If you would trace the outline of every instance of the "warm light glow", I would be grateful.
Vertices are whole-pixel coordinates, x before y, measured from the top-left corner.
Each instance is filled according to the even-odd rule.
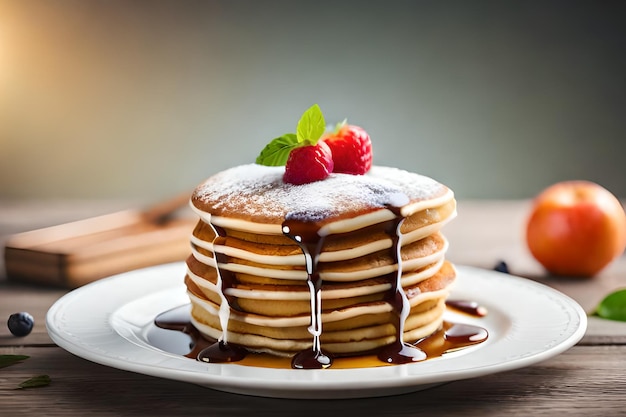
[[[625,149],[622,96],[615,91],[623,82],[624,12],[615,4],[563,9],[554,4],[532,5],[522,1],[511,9],[491,2],[453,7],[444,2],[403,2],[392,8],[355,7],[349,2],[334,5],[332,14],[324,6],[303,8],[271,2],[188,2],[86,1],[0,0],[0,198],[78,197],[159,198],[183,191],[214,172],[256,159],[260,145],[294,128],[288,123],[313,103],[319,103],[329,121],[346,119],[365,128],[373,139],[375,164],[391,165],[441,178],[463,196],[512,198],[530,196],[547,181],[571,177],[593,179],[622,196],[626,186],[619,174]],[[303,22],[316,22],[304,31]]]

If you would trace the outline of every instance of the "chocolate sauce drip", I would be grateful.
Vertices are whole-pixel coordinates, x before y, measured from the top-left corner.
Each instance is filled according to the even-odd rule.
[[[189,336],[189,351],[183,355],[192,359],[197,359],[198,354],[204,349],[215,342],[206,340],[191,322],[189,310],[183,306],[160,313],[154,320],[155,327],[162,329],[179,332]]]
[[[186,334],[190,334],[196,329],[190,322],[190,315],[178,308],[175,308],[161,313],[154,319],[154,323],[157,327],[168,330],[178,331]]]
[[[307,349],[296,354],[292,360],[292,367],[296,369],[322,369],[330,367],[332,363],[332,357],[322,351],[320,338],[322,333],[322,305],[321,294],[322,280],[319,274],[317,266],[325,238],[319,235],[319,229],[318,224],[293,220],[286,220],[282,226],[283,233],[298,244],[304,254],[307,277],[307,284],[309,288],[311,307],[311,323],[308,329],[313,337],[312,349]]]
[[[300,352],[293,358],[292,367],[299,369],[317,369],[330,367],[332,363],[332,358],[322,351],[320,339],[322,331],[321,315],[322,311],[321,290],[322,282],[317,269],[318,260],[324,243],[324,237],[319,235],[319,226],[313,222],[305,222],[291,219],[283,222],[283,233],[299,245],[304,255],[311,303],[311,324],[309,331],[313,337],[312,349]],[[395,217],[382,225],[386,233],[392,240],[391,254],[394,262],[397,266],[397,271],[389,275],[389,279],[393,284],[386,298],[393,308],[394,313],[395,342],[379,350],[378,357],[383,362],[396,364],[420,361],[426,359],[426,354],[418,348],[410,344],[404,342],[403,338],[405,321],[410,311],[410,305],[401,283],[402,273],[401,244],[401,235],[400,228],[405,219],[401,212],[401,207],[408,199],[403,195],[391,195],[386,207],[394,213]],[[393,204],[394,200],[401,204]]]
[[[445,340],[451,344],[459,346],[465,346],[481,342],[487,339],[488,335],[487,330],[471,325],[458,323],[460,324],[455,324],[445,330]]]
[[[425,352],[428,358],[440,357],[447,353],[457,351],[484,342],[488,337],[488,331],[482,327],[466,324],[444,321],[442,327],[435,333],[419,341],[416,345]]]
[[[488,331],[482,327],[466,324],[444,321],[442,327],[435,333],[417,342],[416,346],[424,352],[428,359],[440,357],[450,352],[454,352],[484,342],[488,337]],[[190,341],[188,346],[177,347],[177,351],[171,353],[179,353],[188,348],[188,353],[184,354],[185,357],[197,360],[199,352],[210,346],[216,346],[219,350],[219,344],[214,340],[206,340],[195,327],[191,324],[188,306],[182,306],[162,313],[155,318],[154,323],[157,328],[180,332],[189,336]],[[250,353],[245,358],[241,358],[240,364],[254,366],[290,368],[289,358],[280,358],[269,355]],[[345,358],[337,357],[334,362],[339,368],[354,368],[366,366],[376,366],[375,363],[381,363],[378,358],[368,355],[363,355],[358,358],[352,357]],[[169,352],[167,346],[161,346],[155,338],[154,346]],[[243,350],[242,346],[236,346],[236,349]],[[213,355],[219,356],[221,352],[219,351]],[[312,352],[310,349],[304,352]],[[232,361],[233,357],[228,357]]]
[[[235,274],[230,271],[219,268],[219,264],[228,263],[228,257],[224,254],[214,249],[217,246],[225,244],[226,233],[223,228],[210,224],[217,236],[213,241],[213,249],[215,263],[218,276],[218,283],[220,286],[220,292],[222,305],[219,312],[220,322],[222,329],[222,338],[198,352],[197,357],[199,361],[214,363],[233,362],[240,361],[246,356],[247,352],[246,348],[229,343],[227,335],[230,310],[238,307],[234,298],[227,295],[229,288],[232,288],[235,283]]]
[[[410,305],[401,283],[402,274],[401,243],[401,236],[400,228],[405,219],[400,214],[399,208],[393,207],[389,207],[397,217],[389,222],[385,232],[391,237],[392,241],[391,253],[395,264],[397,264],[397,271],[389,275],[392,286],[386,297],[386,301],[390,303],[394,311],[395,342],[380,349],[377,356],[382,361],[388,363],[407,363],[419,361],[426,359],[426,354],[420,349],[412,345],[405,343],[403,339],[404,331],[404,323],[410,311]]]
[[[246,349],[240,346],[230,343],[226,346],[222,341],[210,340],[205,339],[190,321],[190,316],[188,309],[179,307],[167,311],[160,314],[155,318],[154,323],[156,327],[167,330],[177,331],[188,335],[190,340],[189,351],[184,356],[206,362],[216,363],[225,362],[233,362],[241,360],[245,357],[247,353]]]
[[[468,300],[447,300],[446,305],[451,308],[466,314],[477,317],[483,317],[487,315],[487,309],[474,301]]]
[[[203,349],[198,353],[197,358],[200,361],[211,363],[236,362],[245,358],[248,352],[245,348],[231,343],[225,343],[224,341],[220,340]]]

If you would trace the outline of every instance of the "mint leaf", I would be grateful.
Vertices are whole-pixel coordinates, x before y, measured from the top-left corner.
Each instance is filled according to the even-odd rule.
[[[29,358],[29,356],[23,355],[10,355],[6,354],[8,355],[0,355],[0,368],[2,368],[10,366],[18,363]]]
[[[626,321],[626,289],[622,289],[610,294],[603,299],[596,309],[595,314],[603,318],[618,321]]]
[[[326,128],[324,117],[320,108],[317,104],[315,104],[304,112],[298,123],[296,132],[297,136],[297,142],[302,143],[307,141],[314,146],[324,133]]]
[[[256,163],[260,165],[271,166],[281,166],[285,165],[291,150],[299,145],[296,134],[288,133],[274,139],[264,148],[256,159]]]
[[[51,378],[47,375],[40,375],[33,377],[19,384],[18,387],[23,389],[26,388],[33,388],[45,386],[49,385],[51,382]]]
[[[281,166],[285,165],[288,159],[290,152],[295,148],[306,145],[315,145],[325,132],[326,127],[324,118],[320,108],[316,103],[303,113],[297,125],[296,133],[288,133],[274,139],[264,148],[256,159],[256,163],[260,165],[271,166]]]

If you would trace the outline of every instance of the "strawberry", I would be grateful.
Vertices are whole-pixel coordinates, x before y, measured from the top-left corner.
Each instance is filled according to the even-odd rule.
[[[334,163],[334,172],[358,175],[365,174],[371,168],[373,159],[371,139],[365,130],[355,125],[343,124],[333,133],[327,135],[321,140],[325,141],[331,150]]]
[[[318,141],[315,145],[306,144],[292,149],[288,157],[285,167],[285,172],[283,176],[283,181],[291,184],[298,185],[323,180],[333,171],[333,162],[331,150],[326,143],[322,141]]]
[[[256,159],[257,164],[268,166],[281,166],[285,165],[284,182],[294,184],[302,184],[325,179],[332,172],[361,175],[369,171],[372,165],[372,146],[369,135],[360,127],[343,123],[339,125],[334,133],[325,133],[326,129],[325,119],[319,107],[316,103],[304,112],[297,124],[296,133],[287,133],[274,139],[266,145]]]

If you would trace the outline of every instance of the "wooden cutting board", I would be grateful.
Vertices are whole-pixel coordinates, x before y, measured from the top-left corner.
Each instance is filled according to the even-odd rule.
[[[174,215],[188,203],[188,193],[145,210],[127,210],[64,224],[17,234],[10,236],[5,246],[5,263],[8,279],[16,281],[45,284],[70,288],[75,288],[101,278],[139,268],[165,263],[184,260],[190,253],[189,237],[197,220],[187,216]]]

